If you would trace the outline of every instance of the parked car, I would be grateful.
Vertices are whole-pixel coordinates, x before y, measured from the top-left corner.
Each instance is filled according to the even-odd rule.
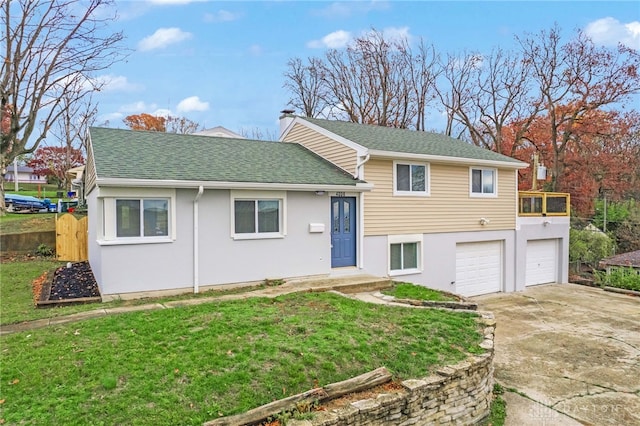
[[[57,205],[48,199],[41,199],[34,197],[7,193],[4,198],[7,211],[12,212],[18,212],[22,211],[31,212],[57,212]]]

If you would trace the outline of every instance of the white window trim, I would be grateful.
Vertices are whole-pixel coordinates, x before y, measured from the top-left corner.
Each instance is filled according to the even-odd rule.
[[[176,189],[136,188],[102,188],[97,204],[98,212],[97,219],[98,217],[98,236],[97,241],[99,245],[121,245],[144,244],[170,243],[176,240]],[[163,236],[117,237],[116,199],[136,199],[140,200],[149,199],[166,199],[169,201],[168,236]]]
[[[230,237],[235,240],[277,239],[284,238],[287,234],[287,202],[286,191],[254,191],[230,190]],[[257,232],[253,233],[235,233],[235,200],[278,200],[280,203],[280,232],[261,233]]]
[[[387,263],[389,276],[396,276],[420,274],[423,270],[423,234],[407,234],[403,235],[388,235],[387,251],[388,257]],[[391,270],[391,244],[400,244],[401,243],[417,243],[417,268],[396,270]]]
[[[430,174],[430,163],[403,161],[393,160],[393,196],[402,196],[425,197],[430,196],[430,185],[431,181]],[[397,165],[420,166],[425,166],[425,191],[402,191],[397,189]]]
[[[470,197],[479,198],[496,198],[498,195],[498,169],[494,168],[482,167],[473,166],[469,168],[469,191]],[[473,192],[473,170],[489,170],[493,172],[494,178],[494,191],[491,193],[479,193]]]

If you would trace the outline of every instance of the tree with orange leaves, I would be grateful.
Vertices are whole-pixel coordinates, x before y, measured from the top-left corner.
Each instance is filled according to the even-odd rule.
[[[201,125],[187,118],[183,117],[168,116],[166,117],[153,115],[145,113],[127,116],[123,119],[124,123],[132,130],[141,130],[163,132],[183,134],[190,134],[202,129]]]
[[[141,130],[162,132],[166,132],[166,118],[161,116],[154,116],[150,114],[144,113],[139,114],[131,115],[124,118],[123,121],[131,130]]]
[[[608,199],[616,200],[637,197],[640,191],[640,114],[636,112],[600,111],[588,111],[578,122],[572,124],[571,135],[562,152],[562,179],[556,179],[556,188],[551,188],[552,179],[543,184],[546,189],[570,193],[573,212],[580,217],[590,217],[593,213],[593,200],[606,191]],[[528,163],[535,152],[539,153],[541,164],[552,165],[558,151],[551,141],[550,119],[547,115],[535,119],[524,136],[526,142],[516,149],[515,157]],[[530,168],[519,171],[519,189],[527,189],[531,187],[533,170]],[[516,122],[515,129],[521,128]]]
[[[595,45],[584,33],[579,32],[575,38],[566,43],[562,43],[559,28],[555,27],[548,31],[542,31],[538,35],[518,38],[523,54],[525,64],[531,68],[532,81],[540,95],[540,104],[544,107],[546,128],[543,139],[531,140],[537,146],[546,144],[552,155],[549,164],[552,171],[550,190],[555,191],[565,187],[561,181],[566,177],[567,156],[577,149],[585,133],[585,126],[593,115],[603,111],[603,107],[622,104],[640,91],[640,55],[633,49],[620,45],[615,50]]]

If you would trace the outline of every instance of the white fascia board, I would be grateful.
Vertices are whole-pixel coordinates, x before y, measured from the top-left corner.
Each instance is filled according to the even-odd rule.
[[[106,187],[144,187],[167,188],[183,189],[198,188],[201,186],[205,189],[245,189],[268,190],[309,191],[363,192],[373,190],[373,185],[364,182],[353,185],[308,184],[267,183],[247,182],[193,181],[133,179],[122,179],[118,178],[106,179],[96,179],[96,185]]]
[[[370,155],[375,157],[389,159],[412,159],[426,161],[434,163],[445,163],[463,165],[468,165],[489,166],[498,168],[517,169],[523,169],[529,167],[529,164],[524,162],[518,161],[517,163],[504,161],[475,159],[460,157],[431,155],[427,154],[422,154],[374,150],[370,150]]]
[[[334,140],[350,148],[355,150],[358,156],[364,156],[369,152],[368,148],[367,148],[352,141],[327,130],[306,120],[302,117],[295,117],[294,119],[287,128],[279,140],[283,140],[296,123],[298,123],[311,129],[318,133],[322,134],[324,136]]]

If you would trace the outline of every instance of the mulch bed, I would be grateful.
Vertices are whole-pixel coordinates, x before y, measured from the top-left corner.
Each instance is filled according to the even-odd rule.
[[[97,283],[88,262],[83,262],[71,263],[71,267],[63,266],[59,268],[55,271],[51,286],[51,290],[49,300],[57,300],[92,297],[100,297]]]
[[[38,307],[53,306],[62,304],[98,302],[101,300],[98,286],[88,261],[71,263],[60,267],[55,270],[51,281],[43,286],[40,299],[37,303]]]

